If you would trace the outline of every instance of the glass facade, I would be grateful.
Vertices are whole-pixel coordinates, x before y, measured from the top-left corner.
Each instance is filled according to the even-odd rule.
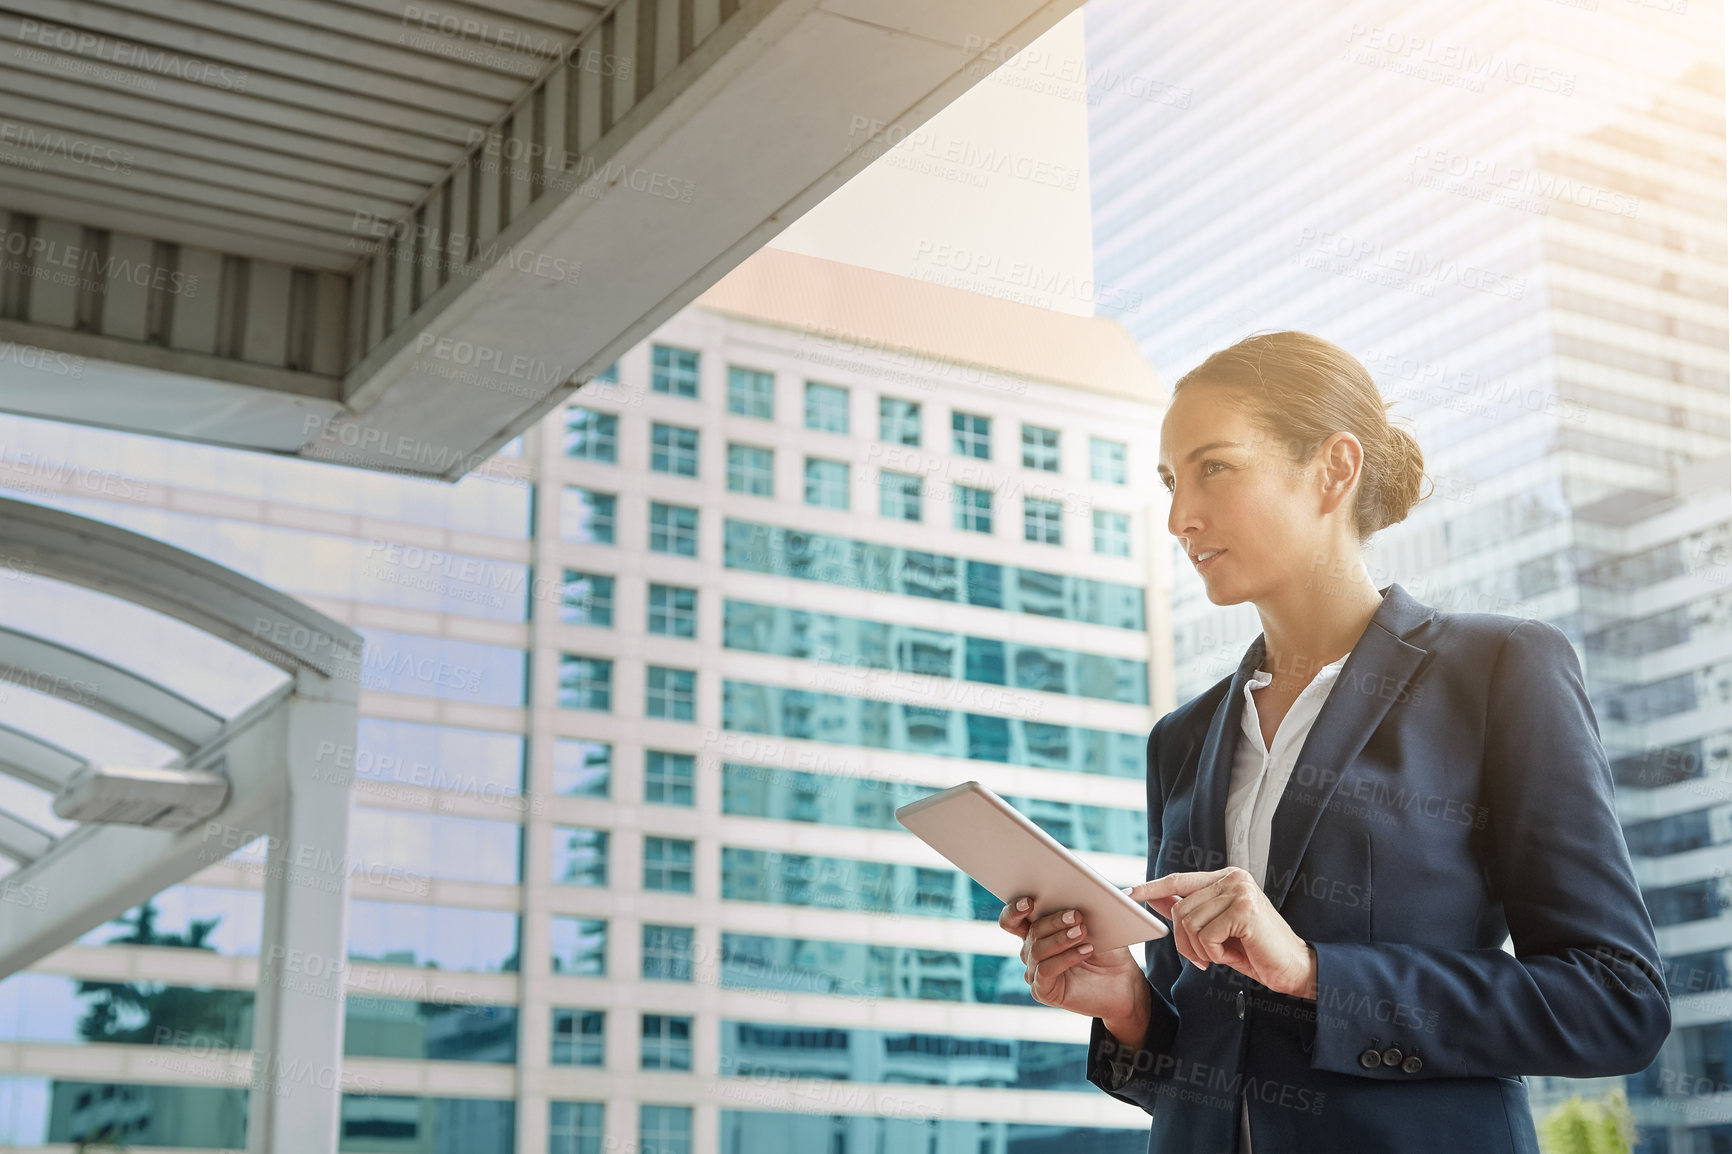
[[[1147,661],[1039,646],[729,599],[723,606],[723,645],[728,648],[802,658],[852,667],[864,677],[870,670],[892,671],[1138,704],[1148,704]]]
[[[901,828],[894,816],[895,809],[943,788],[898,780],[847,777],[723,761],[722,766],[722,813],[863,829],[895,830]],[[1146,811],[1081,805],[1070,801],[1004,796],[1005,800],[1069,849],[1146,857],[1148,827]]]
[[[1147,734],[1120,733],[873,699],[791,689],[728,679],[723,682],[723,729],[743,733],[979,760],[1071,772],[1143,779]]]
[[[897,1084],[994,1087],[1030,1091],[1092,1091],[1085,1074],[1087,1045],[996,1037],[985,1038],[865,1029],[723,1021],[721,1063],[724,1075],[745,1076],[813,1077],[846,1082],[892,1082]]]
[[[1036,1124],[989,1120],[973,1121],[939,1117],[935,1108],[907,1109],[903,1115],[788,1113],[748,1110],[722,1110],[720,1154],[750,1154],[758,1150],[822,1151],[826,1154],[879,1154],[886,1151],[936,1151],[975,1154],[1146,1154],[1148,1139],[1146,1128],[1109,1128],[1068,1125],[1061,1122]]]
[[[1144,590],[1140,587],[1076,576],[1010,566],[729,519],[724,522],[724,564],[727,568],[769,573],[839,586],[942,600],[1140,631],[1145,628]]]
[[[991,1004],[1034,1005],[1023,977],[1024,966],[1017,955],[976,954],[938,949],[723,933],[718,980],[724,988],[827,995],[862,1004],[886,998]]]

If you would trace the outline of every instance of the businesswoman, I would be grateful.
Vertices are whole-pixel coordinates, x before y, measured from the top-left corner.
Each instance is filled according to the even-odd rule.
[[[1232,674],[1156,722],[1147,746],[1150,881],[1131,889],[1172,927],[1146,946],[1146,972],[1125,948],[1095,950],[1079,911],[1036,912],[1026,896],[1006,905],[999,924],[1019,937],[1033,998],[1092,1018],[1088,1076],[1098,1087],[1152,1114],[1151,1152],[1539,1154],[1522,1075],[1604,1076],[1637,1072],[1653,1061],[1670,1029],[1670,1005],[1653,930],[1615,813],[1613,780],[1574,650],[1560,629],[1542,621],[1482,612],[1442,612],[1369,577],[1360,550],[1372,533],[1403,518],[1419,497],[1423,459],[1413,437],[1392,425],[1368,371],[1342,348],[1302,332],[1253,335],[1212,356],[1178,382],[1161,433],[1159,476],[1172,495],[1169,523],[1216,605],[1255,603],[1264,628]]]

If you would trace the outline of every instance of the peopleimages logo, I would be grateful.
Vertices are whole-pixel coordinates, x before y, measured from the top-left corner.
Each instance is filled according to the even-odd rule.
[[[247,73],[227,67],[185,58],[176,53],[133,42],[116,40],[82,29],[75,29],[23,17],[18,23],[17,39],[71,55],[93,57],[110,64],[239,93],[246,90],[248,78]]]

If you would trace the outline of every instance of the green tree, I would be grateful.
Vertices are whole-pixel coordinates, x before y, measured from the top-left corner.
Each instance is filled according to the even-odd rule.
[[[1630,1154],[1634,1140],[1634,1121],[1623,1089],[1619,1087],[1600,1099],[1587,1100],[1578,1095],[1561,1102],[1547,1114],[1540,1128],[1539,1139],[1544,1154]]]

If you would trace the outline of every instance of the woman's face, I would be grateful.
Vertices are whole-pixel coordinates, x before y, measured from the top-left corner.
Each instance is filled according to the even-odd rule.
[[[1308,465],[1295,465],[1287,446],[1258,429],[1247,419],[1235,394],[1219,385],[1189,385],[1167,411],[1162,428],[1158,474],[1172,498],[1167,525],[1202,578],[1210,602],[1221,605],[1280,600],[1278,594],[1297,585],[1320,586],[1327,582],[1339,551],[1340,518],[1327,515],[1334,510],[1346,514],[1350,508],[1324,491],[1323,463],[1334,442],[1344,437],[1358,447],[1351,434],[1339,434],[1324,443]],[[1219,554],[1198,566],[1198,556],[1213,551]]]

